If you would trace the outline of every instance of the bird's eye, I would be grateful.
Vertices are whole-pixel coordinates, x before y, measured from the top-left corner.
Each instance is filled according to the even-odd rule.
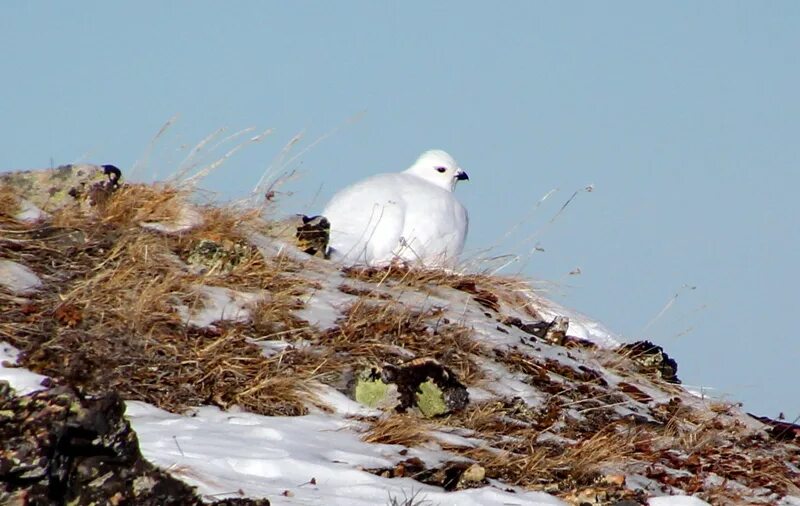
[[[442,173],[444,173],[446,171],[446,167],[436,167],[437,172]]]

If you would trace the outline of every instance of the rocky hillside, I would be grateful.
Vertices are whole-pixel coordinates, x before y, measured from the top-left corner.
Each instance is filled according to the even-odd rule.
[[[5,358],[0,374],[16,391],[0,386],[0,504],[66,503],[192,504],[196,502],[299,504],[566,504],[800,504],[800,438],[795,426],[748,417],[738,406],[699,396],[680,387],[678,366],[662,349],[645,341],[622,344],[600,325],[543,297],[526,281],[470,271],[427,270],[399,264],[383,269],[341,268],[308,249],[308,229],[300,219],[275,220],[268,209],[199,205],[178,187],[124,184],[116,167],[83,165],[38,172],[0,174],[0,346]],[[659,499],[673,494],[695,498]]]

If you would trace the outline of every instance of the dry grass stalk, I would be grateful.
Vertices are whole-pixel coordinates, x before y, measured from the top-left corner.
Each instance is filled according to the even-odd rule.
[[[362,297],[345,312],[337,327],[318,336],[317,344],[329,347],[335,352],[379,364],[383,362],[397,363],[412,358],[430,357],[436,359],[454,371],[465,384],[471,384],[482,378],[482,371],[476,361],[478,355],[485,353],[484,346],[472,338],[470,329],[439,319],[441,312],[437,309],[422,311],[410,310],[398,302],[388,301],[377,304],[369,298]]]
[[[618,431],[615,427],[609,427],[574,445],[543,444],[537,441],[541,431],[521,431],[506,441],[495,445],[499,452],[485,449],[468,449],[461,452],[464,456],[473,459],[486,468],[488,476],[528,488],[539,489],[555,484],[562,490],[588,485],[593,483],[603,469],[612,467],[629,459],[633,452],[634,433]]]
[[[189,406],[211,402],[224,407],[237,403],[254,412],[265,414],[303,414],[310,397],[302,376],[281,374],[280,366],[264,356],[260,348],[245,338],[260,330],[301,327],[301,322],[290,313],[297,305],[305,284],[285,273],[285,265],[264,258],[253,248],[229,276],[207,276],[184,269],[181,259],[199,238],[236,242],[242,240],[240,225],[256,219],[254,215],[234,213],[227,209],[200,208],[204,225],[181,236],[169,236],[141,229],[138,222],[173,218],[173,210],[186,203],[183,191],[135,185],[121,189],[106,203],[87,214],[75,206],[58,211],[52,226],[35,226],[16,239],[14,256],[42,275],[46,287],[27,307],[7,307],[0,333],[23,351],[23,366],[84,388],[91,393],[113,388],[127,398],[147,401],[171,411],[180,411]],[[267,291],[270,297],[253,310],[253,324],[221,326],[219,330],[187,328],[174,309],[176,303],[192,307],[202,305],[193,287],[210,281],[223,286],[247,285]]]
[[[19,211],[19,201],[13,188],[10,186],[0,182],[0,223],[3,223],[10,218],[16,215]]]
[[[441,287],[447,287],[473,294],[476,300],[483,305],[497,309],[501,303],[508,308],[524,311],[534,317],[538,317],[531,306],[531,300],[524,294],[531,290],[529,283],[520,278],[508,277],[478,273],[464,273],[439,269],[425,268],[396,263],[383,268],[364,267],[356,267],[345,269],[345,274],[352,278],[381,285],[389,283],[425,290],[436,290]]]
[[[519,399],[514,400],[492,401],[472,404],[462,411],[440,420],[442,426],[463,428],[472,431],[479,437],[489,442],[496,442],[515,437],[533,439],[552,426],[553,422],[560,417],[562,409],[559,403],[554,400],[537,409],[532,408]]]
[[[373,422],[370,427],[362,437],[362,440],[369,443],[402,445],[408,447],[413,447],[422,445],[432,439],[428,432],[429,427],[417,417],[409,414],[399,414],[395,413],[388,416],[379,418]]]

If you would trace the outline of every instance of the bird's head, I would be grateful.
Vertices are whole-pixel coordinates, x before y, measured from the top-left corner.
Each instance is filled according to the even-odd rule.
[[[410,168],[404,172],[413,174],[426,180],[448,191],[452,192],[455,188],[457,182],[461,180],[468,180],[469,178],[466,172],[460,169],[456,161],[447,152],[440,150],[430,150],[423,153]]]

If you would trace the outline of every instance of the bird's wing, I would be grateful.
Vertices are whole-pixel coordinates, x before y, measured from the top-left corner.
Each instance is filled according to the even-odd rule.
[[[468,228],[468,212],[452,193],[430,184],[410,185],[412,191],[403,194],[406,210],[406,217],[402,234],[407,250],[400,253],[401,257],[410,260],[421,260],[428,264],[440,264],[456,258],[462,251]]]
[[[332,198],[322,213],[331,223],[330,242],[331,258],[350,263],[361,263],[373,265],[390,261],[402,234],[405,215],[404,203],[401,197],[402,185],[398,178],[399,174],[385,174],[372,177],[343,189]]]

